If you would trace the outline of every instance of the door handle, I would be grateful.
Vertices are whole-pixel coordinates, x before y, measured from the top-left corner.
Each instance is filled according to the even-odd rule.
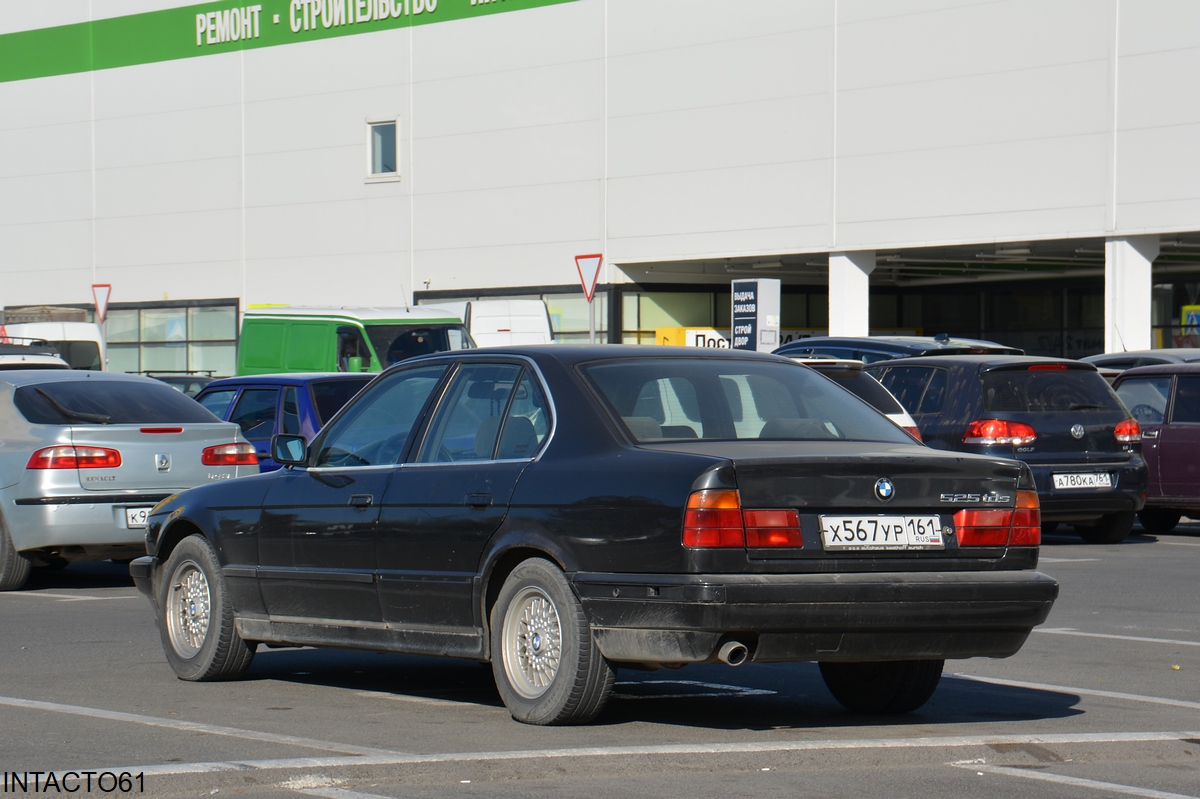
[[[357,508],[367,508],[373,505],[373,495],[369,494],[355,494],[350,496],[348,504]]]
[[[475,507],[486,507],[492,503],[492,495],[489,493],[468,493],[465,498],[465,504]]]

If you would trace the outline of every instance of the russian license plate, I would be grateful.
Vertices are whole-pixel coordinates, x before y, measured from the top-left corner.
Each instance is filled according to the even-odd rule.
[[[1111,474],[1107,473],[1070,473],[1053,475],[1053,484],[1055,489],[1105,488],[1112,488]]]
[[[125,508],[127,528],[143,528],[147,526],[147,520],[151,507],[143,507],[139,508]]]
[[[839,516],[821,515],[819,520],[824,550],[887,550],[944,549],[943,533],[939,516]]]

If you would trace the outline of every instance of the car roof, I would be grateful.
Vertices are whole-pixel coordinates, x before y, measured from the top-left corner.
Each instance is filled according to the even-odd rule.
[[[498,346],[432,353],[404,360],[391,366],[388,371],[418,363],[454,357],[478,358],[485,357],[524,357],[539,362],[555,362],[569,367],[582,363],[606,360],[645,359],[719,359],[738,360],[755,359],[797,365],[792,359],[784,356],[738,349],[648,345],[565,344]]]
[[[252,384],[263,385],[299,385],[318,381],[356,379],[373,379],[378,373],[360,372],[299,372],[295,373],[280,373],[227,377],[214,380],[205,386],[205,391],[229,387],[235,387]]]
[[[867,366],[868,370],[882,368],[895,368],[911,366],[944,366],[957,364],[977,366],[980,371],[1013,366],[1041,364],[1063,364],[1069,369],[1089,371],[1096,371],[1096,367],[1092,364],[1073,359],[1036,356],[996,354],[984,354],[980,355],[944,355],[917,357],[878,362]]]
[[[1187,347],[1185,348],[1166,348],[1139,350],[1105,353],[1090,356],[1080,359],[1089,362],[1106,359],[1129,357],[1159,357],[1183,362],[1200,361],[1200,348]]]
[[[1187,362],[1185,363],[1178,363],[1156,364],[1132,368],[1120,372],[1117,380],[1122,381],[1128,377],[1162,375],[1184,374],[1189,375],[1200,374],[1200,362]]]
[[[788,343],[774,351],[781,354],[789,350],[794,350],[817,346],[839,346],[863,348],[875,347],[880,349],[901,352],[934,352],[940,350],[956,350],[964,348],[978,349],[982,348],[1010,350],[1015,353],[1019,349],[990,341],[976,339],[949,337],[893,336],[843,337],[832,337],[827,336],[799,339]]]
[[[84,380],[91,380],[97,382],[138,382],[162,385],[159,381],[138,375],[118,372],[66,369],[37,369],[23,370],[0,370],[0,382],[5,382],[16,387],[54,382],[62,382]]]

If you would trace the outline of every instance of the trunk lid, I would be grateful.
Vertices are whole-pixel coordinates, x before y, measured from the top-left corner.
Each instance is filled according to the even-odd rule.
[[[77,447],[99,447],[116,450],[121,453],[121,465],[115,468],[89,468],[77,470],[81,487],[88,491],[183,489],[215,480],[239,475],[236,466],[206,466],[201,462],[204,448],[242,440],[237,425],[224,422],[193,422],[187,424],[103,425],[74,426],[71,430],[71,441]],[[258,467],[241,467],[241,474],[257,472]]]

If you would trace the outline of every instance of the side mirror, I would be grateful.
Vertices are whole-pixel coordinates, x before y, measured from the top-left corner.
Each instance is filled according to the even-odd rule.
[[[277,434],[272,437],[271,446],[272,459],[279,463],[287,465],[297,465],[304,464],[307,460],[308,450],[307,441],[303,436],[287,434]]]
[[[362,372],[363,370],[363,358],[359,356],[354,356],[347,359],[347,372],[353,373]]]

